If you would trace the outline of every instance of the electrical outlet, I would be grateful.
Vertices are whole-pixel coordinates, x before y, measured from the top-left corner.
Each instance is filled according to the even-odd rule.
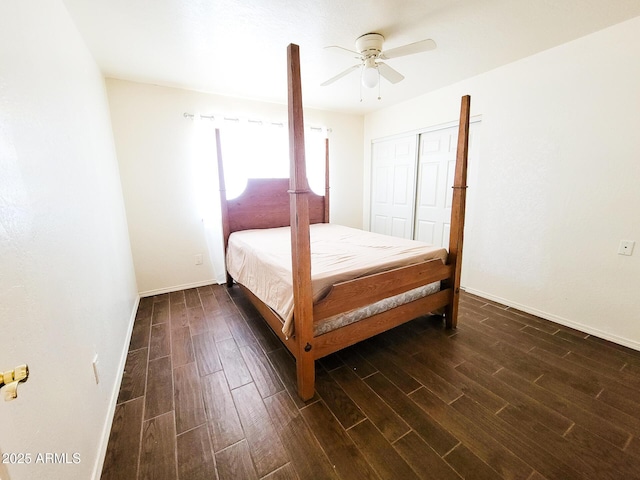
[[[98,365],[98,356],[97,353],[94,357],[92,364],[93,370],[94,375],[96,384],[99,384]]]
[[[202,265],[203,263],[203,256],[202,254],[198,254],[196,255],[195,256],[195,265]]]
[[[631,256],[633,252],[635,241],[629,240],[621,240],[618,251],[618,254],[621,255]]]

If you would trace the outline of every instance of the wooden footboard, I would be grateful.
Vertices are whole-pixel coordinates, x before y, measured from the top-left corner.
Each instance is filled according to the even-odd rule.
[[[451,279],[453,270],[452,266],[443,264],[439,259],[428,261],[397,268],[383,272],[338,283],[334,285],[326,296],[314,305],[313,313],[314,321],[318,321],[325,318],[369,305],[379,301],[437,281]]]
[[[428,313],[447,307],[450,303],[453,296],[452,288],[444,288],[437,292],[368,317],[353,323],[314,337],[313,342],[312,354],[314,359],[318,359],[390,329],[394,327]],[[328,317],[361,307],[420,286],[450,277],[451,268],[442,264],[439,260],[433,260],[441,265],[433,267],[433,273],[420,276],[427,281],[419,284],[407,283],[411,288],[389,295],[382,295],[369,303],[355,302],[344,303],[346,309],[335,312],[324,308],[324,299],[314,305],[314,324]],[[243,292],[287,348],[295,357],[297,353],[297,343],[295,335],[291,338],[287,337],[282,333],[283,321],[272,309],[265,304],[247,288],[239,284]],[[365,284],[369,283],[380,274],[376,274],[356,280]],[[352,286],[354,281],[349,281],[334,285],[334,289],[342,290],[342,286],[348,285]],[[392,276],[397,276],[399,272],[407,268],[417,267],[422,263],[394,270]],[[319,316],[315,316],[316,311],[320,312]]]
[[[452,289],[445,289],[438,292],[372,316],[329,332],[314,338],[314,358],[318,359],[345,348],[354,344],[429,313],[445,307],[450,304],[453,294]]]
[[[445,288],[437,292],[385,311],[320,335],[313,338],[313,347],[311,351],[314,359],[319,359],[347,347],[428,313],[447,307],[453,298],[453,289]],[[248,289],[242,285],[239,285],[244,294],[255,307],[274,332],[293,355],[297,357],[297,342],[295,336],[291,338],[285,336],[282,332],[283,320]],[[327,317],[314,318],[314,323],[318,322]]]

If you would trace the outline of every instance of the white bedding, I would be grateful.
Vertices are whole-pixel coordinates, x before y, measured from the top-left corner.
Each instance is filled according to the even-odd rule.
[[[312,286],[314,302],[323,297],[334,283],[427,260],[438,259],[446,263],[447,251],[421,242],[383,235],[332,224],[315,224],[310,226]],[[232,277],[247,288],[272,309],[284,320],[283,333],[289,337],[293,331],[293,301],[291,255],[291,236],[289,226],[280,228],[238,231],[230,235],[227,252],[227,269]]]

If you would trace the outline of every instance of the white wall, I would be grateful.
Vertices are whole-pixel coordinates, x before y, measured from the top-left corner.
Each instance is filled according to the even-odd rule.
[[[479,165],[469,166],[475,170],[470,184],[462,285],[472,291],[640,350],[640,244],[632,257],[616,255],[620,239],[640,240],[640,187],[640,108],[640,17],[405,103],[370,114],[365,119],[365,151],[370,150],[370,140],[458,119],[460,95],[472,95],[472,115],[482,115]],[[369,188],[366,179],[364,196],[368,202]],[[366,158],[365,176],[371,159]]]
[[[184,118],[183,113],[247,118],[287,123],[287,105],[264,103],[107,78],[107,87],[127,213],[138,286],[142,295],[177,289],[214,282],[214,273],[208,255],[196,185],[197,165],[193,153],[194,122]],[[362,194],[363,156],[362,151],[363,117],[305,109],[305,125],[330,126],[331,184],[331,217],[333,222],[358,227],[362,225]],[[204,265],[194,265],[195,254],[204,254]]]
[[[26,362],[30,367],[30,379],[18,388],[18,398],[11,402],[0,401],[0,451],[4,453],[30,453],[31,465],[0,465],[0,478],[15,480],[54,478],[86,480],[100,467],[112,418],[131,321],[138,300],[104,81],[60,0],[0,1],[0,370],[8,370]],[[38,453],[79,454],[79,464],[54,464],[36,463]],[[97,353],[100,383],[95,383],[91,362]]]

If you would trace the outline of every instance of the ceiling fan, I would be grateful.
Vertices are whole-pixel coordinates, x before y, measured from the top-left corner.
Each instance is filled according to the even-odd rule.
[[[387,50],[383,50],[384,36],[378,33],[367,33],[357,38],[355,43],[357,52],[338,46],[330,46],[325,48],[342,54],[346,54],[361,61],[322,83],[321,86],[327,86],[356,70],[362,69],[361,78],[364,87],[373,88],[378,84],[380,75],[393,84],[397,83],[404,79],[404,76],[381,60],[385,60],[432,50],[436,48],[436,43],[430,39],[423,40]]]

